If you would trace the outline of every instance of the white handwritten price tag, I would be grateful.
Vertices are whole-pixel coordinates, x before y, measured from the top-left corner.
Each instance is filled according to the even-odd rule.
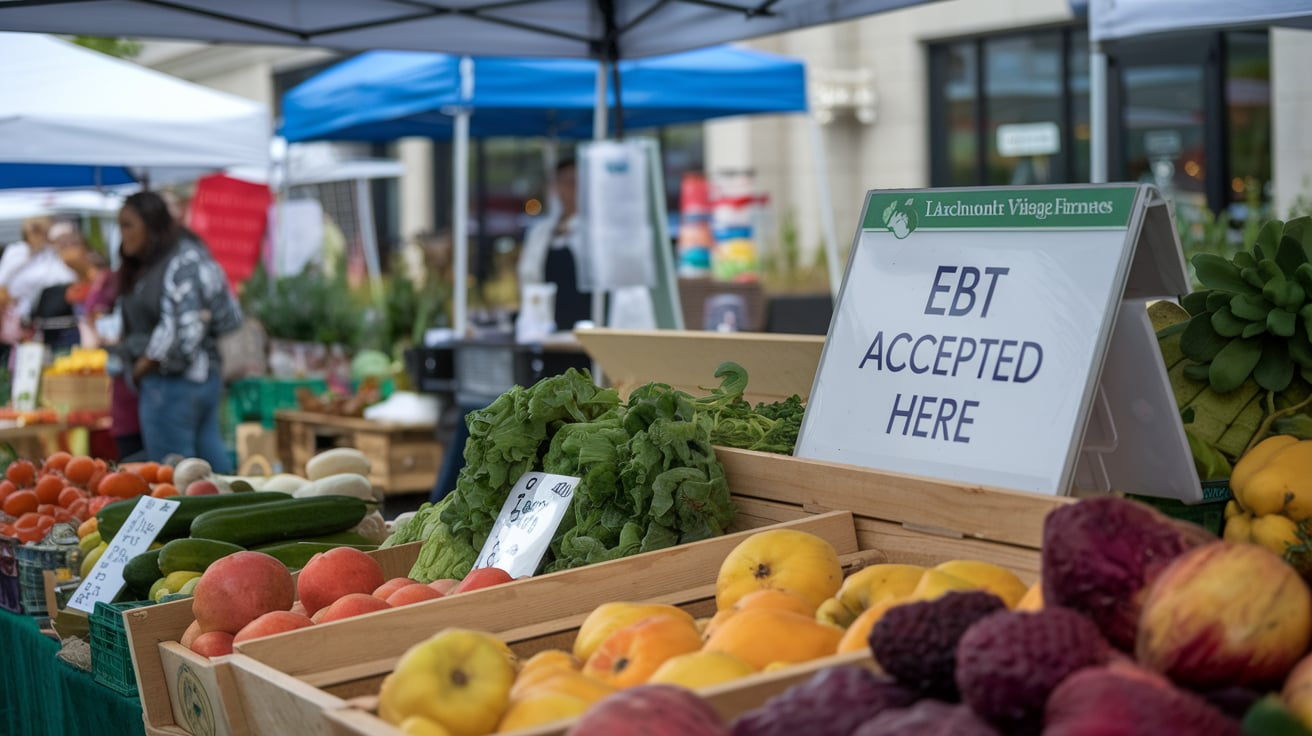
[[[87,613],[92,613],[96,601],[110,603],[125,584],[123,573],[124,567],[132,557],[148,550],[165,524],[180,506],[180,502],[143,496],[100,558],[88,573],[66,606]]]
[[[533,575],[548,549],[551,540],[568,510],[579,478],[538,472],[528,472],[519,478],[508,497],[475,563],[473,568],[498,567],[516,578]]]

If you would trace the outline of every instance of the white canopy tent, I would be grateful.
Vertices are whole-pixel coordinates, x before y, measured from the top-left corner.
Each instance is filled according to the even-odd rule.
[[[1274,26],[1312,28],[1312,0],[1245,0],[1241,2],[1219,2],[1215,0],[1091,0],[1089,7],[1089,30],[1091,50],[1090,71],[1090,130],[1091,182],[1106,182],[1107,176],[1109,122],[1107,118],[1108,86],[1108,62],[1104,45],[1120,40],[1188,30],[1223,29]]]
[[[194,84],[48,36],[18,33],[0,33],[0,153],[1,164],[50,165],[126,168],[153,184],[187,180],[208,171],[236,165],[267,168],[271,122],[267,106]],[[4,185],[23,186],[20,180]]]

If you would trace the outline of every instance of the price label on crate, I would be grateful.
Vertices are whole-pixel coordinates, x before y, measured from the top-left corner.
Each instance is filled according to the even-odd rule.
[[[519,478],[508,497],[475,563],[473,568],[498,567],[516,578],[534,574],[570,505],[579,478],[538,472],[528,472]]]
[[[180,506],[180,502],[143,496],[97,562],[89,571],[66,606],[90,614],[96,602],[110,603],[125,584],[123,573],[125,565],[135,556],[148,550],[165,524]]]

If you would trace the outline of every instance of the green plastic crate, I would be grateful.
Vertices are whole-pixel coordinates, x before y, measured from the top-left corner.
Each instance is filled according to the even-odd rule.
[[[231,419],[234,424],[246,421],[260,421],[267,429],[274,426],[274,414],[279,410],[298,408],[296,390],[303,387],[318,395],[327,391],[327,382],[321,378],[293,379],[279,379],[268,377],[238,379],[227,386],[227,402]]]
[[[135,696],[138,691],[125,626],[122,615],[123,611],[150,605],[151,601],[135,601],[109,604],[97,602],[89,619],[92,671],[95,681],[125,696]]]
[[[1134,495],[1129,495],[1130,498],[1158,509],[1169,516],[1197,524],[1208,530],[1219,537],[1223,531],[1225,506],[1232,497],[1227,479],[1217,481],[1207,481],[1203,483],[1203,502],[1196,504],[1188,505],[1176,500]]]

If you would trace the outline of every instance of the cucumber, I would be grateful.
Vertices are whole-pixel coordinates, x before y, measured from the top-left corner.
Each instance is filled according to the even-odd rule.
[[[287,495],[275,492],[251,492],[249,493],[177,497],[179,507],[159,532],[156,539],[161,542],[188,537],[192,521],[200,514],[210,510],[239,506],[246,506],[286,500]],[[97,512],[98,530],[104,540],[110,540],[121,528],[142,497],[112,503]]]
[[[362,499],[343,496],[328,496],[300,499],[289,499],[283,494],[275,493],[281,500],[270,503],[217,509],[201,513],[191,523],[190,536],[229,542],[248,548],[281,540],[294,540],[311,536],[330,534],[346,530],[358,524],[369,510]]]
[[[148,599],[147,594],[152,584],[158,579],[164,577],[164,573],[160,569],[158,562],[163,547],[141,553],[131,558],[124,566],[123,575],[127,588],[133,592],[135,596],[129,600],[137,600]]]
[[[227,542],[194,537],[171,540],[162,547],[158,559],[159,570],[165,575],[178,571],[196,571],[203,572],[217,560],[230,554],[244,550],[244,548]]]
[[[258,546],[251,548],[257,551],[264,551],[269,547],[301,542],[308,543],[323,543],[338,546],[376,546],[376,542],[362,535],[352,531],[343,531],[336,533],[302,538],[291,540],[283,540]]]
[[[258,550],[272,556],[280,561],[291,570],[300,569],[315,555],[335,548],[347,546],[367,552],[377,549],[376,545],[354,545],[299,541],[289,541],[262,547]]]

